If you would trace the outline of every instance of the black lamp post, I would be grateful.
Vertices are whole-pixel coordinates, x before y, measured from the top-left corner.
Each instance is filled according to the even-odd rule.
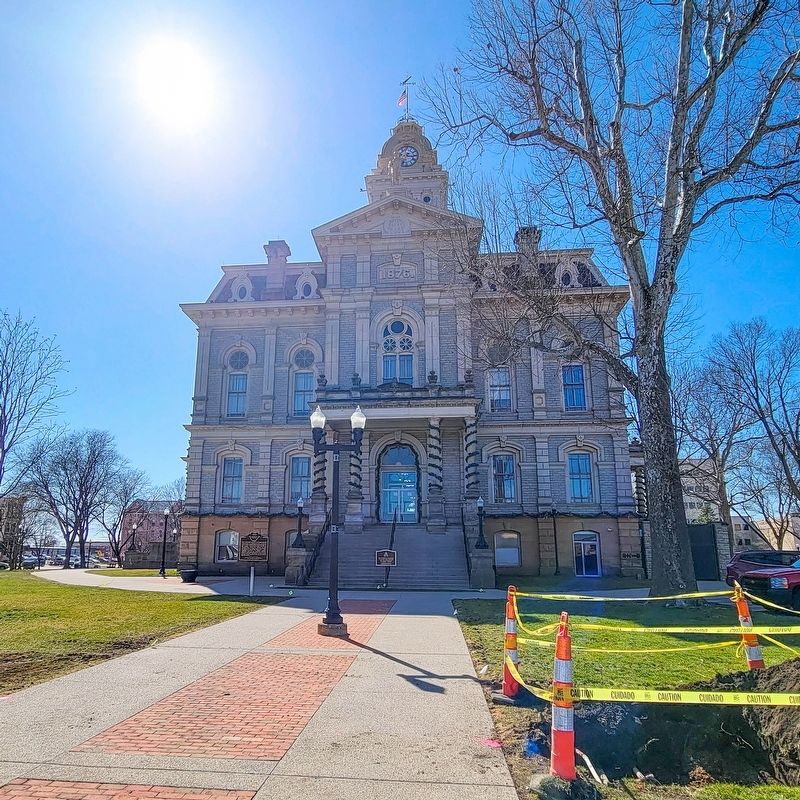
[[[312,429],[315,455],[331,452],[333,456],[333,472],[330,526],[331,542],[331,552],[328,601],[322,623],[318,627],[318,631],[321,635],[336,636],[347,636],[347,628],[342,618],[338,601],[338,552],[340,525],[339,496],[339,462],[341,452],[359,452],[361,447],[366,419],[359,405],[351,416],[352,442],[328,444],[324,442],[326,417],[318,405],[310,417]]]
[[[291,545],[294,548],[305,548],[305,543],[301,532],[302,522],[302,514],[304,503],[302,496],[297,498],[297,530]]]
[[[478,518],[478,537],[475,545],[475,549],[488,549],[488,544],[484,535],[484,501],[482,497],[479,497],[476,501]]]
[[[132,532],[131,545],[128,550],[136,551],[137,547],[136,542],[136,534],[138,526],[136,523],[133,523],[132,528]]]
[[[166,578],[165,560],[167,537],[167,529],[169,514],[169,507],[167,506],[164,511],[164,522],[162,542],[161,563],[159,574],[162,578]]]

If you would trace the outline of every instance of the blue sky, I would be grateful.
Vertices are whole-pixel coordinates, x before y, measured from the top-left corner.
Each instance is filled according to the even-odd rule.
[[[227,1],[174,3],[11,0],[3,4],[4,24],[0,29],[0,207],[0,306],[36,317],[43,332],[56,334],[70,368],[63,382],[73,393],[63,402],[64,420],[71,426],[109,429],[130,461],[162,483],[181,475],[193,381],[195,330],[177,304],[205,299],[219,278],[219,264],[262,262],[262,244],[271,239],[286,239],[296,260],[317,258],[309,229],[364,204],[363,180],[398,115],[399,82],[410,72],[417,80],[453,59],[456,45],[467,43],[467,0],[380,2]],[[799,285],[795,239],[775,242],[758,215],[743,230],[744,242],[715,228],[691,252],[682,285],[701,305],[701,339],[723,329],[731,321],[763,313],[779,325],[794,324]],[[153,40],[187,41],[208,65],[216,99],[210,117],[200,115],[179,132],[148,111],[148,100],[135,81],[141,54]]]

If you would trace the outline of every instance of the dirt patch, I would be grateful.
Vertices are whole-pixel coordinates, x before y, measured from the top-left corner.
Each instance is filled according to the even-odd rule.
[[[697,787],[716,782],[756,785],[776,781],[791,785],[800,784],[800,717],[797,707],[578,703],[575,709],[576,744],[590,757],[595,766],[613,780],[638,774],[652,775],[658,782],[687,785]],[[682,688],[701,690],[763,692],[800,692],[800,662],[799,658],[765,670],[730,674]],[[528,751],[541,757],[543,763],[528,762],[528,768],[534,772],[544,770],[549,752],[549,708],[530,714],[527,741]]]
[[[141,649],[151,644],[154,640],[149,637],[145,639],[128,639],[115,642],[106,650],[96,652],[54,653],[35,651],[0,653],[0,695],[11,693],[60,675]]]

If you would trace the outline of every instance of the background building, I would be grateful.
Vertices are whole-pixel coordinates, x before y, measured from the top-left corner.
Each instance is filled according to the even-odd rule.
[[[312,548],[323,527],[330,489],[330,462],[313,456],[308,414],[318,402],[328,417],[328,437],[349,436],[349,416],[359,404],[368,418],[362,453],[344,460],[340,502],[346,514],[342,561],[342,585],[374,585],[374,549],[386,545],[391,521],[397,517],[396,547],[404,585],[464,585],[468,579],[465,552],[472,552],[477,534],[476,501],[485,499],[486,533],[499,572],[598,576],[641,573],[641,546],[632,493],[623,389],[594,359],[564,360],[530,349],[511,358],[486,358],[489,346],[466,299],[472,286],[457,266],[476,256],[482,221],[448,211],[448,177],[420,126],[409,118],[396,125],[366,180],[367,205],[312,230],[320,261],[291,263],[289,245],[279,240],[265,244],[266,263],[228,266],[206,302],[181,306],[199,331],[188,459],[186,513],[182,520],[181,561],[207,572],[239,572],[249,567],[237,559],[240,538],[256,531],[269,539],[268,571],[284,571],[288,541],[297,525],[296,500],[302,496],[309,514],[307,545]],[[536,252],[536,259],[575,310],[590,306],[592,313],[577,318],[585,333],[616,349],[616,316],[628,300],[628,286],[610,286],[586,249]],[[538,230],[520,229],[517,249],[538,247]],[[488,284],[479,288],[477,303],[503,302]],[[515,264],[518,251],[499,255],[503,264]],[[325,564],[324,546],[316,572]]]

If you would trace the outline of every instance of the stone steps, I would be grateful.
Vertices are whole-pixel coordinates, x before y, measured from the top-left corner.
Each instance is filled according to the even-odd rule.
[[[417,525],[398,525],[395,534],[394,548],[397,552],[398,566],[390,569],[388,589],[424,589],[435,590],[468,588],[469,583],[461,528],[448,528],[444,534],[430,534],[424,527]],[[375,550],[388,548],[390,533],[390,525],[366,527],[361,534],[341,534],[339,542],[339,588],[374,589],[385,584],[386,568],[374,566]],[[326,538],[308,585],[321,588],[327,586],[330,564],[330,539]]]

